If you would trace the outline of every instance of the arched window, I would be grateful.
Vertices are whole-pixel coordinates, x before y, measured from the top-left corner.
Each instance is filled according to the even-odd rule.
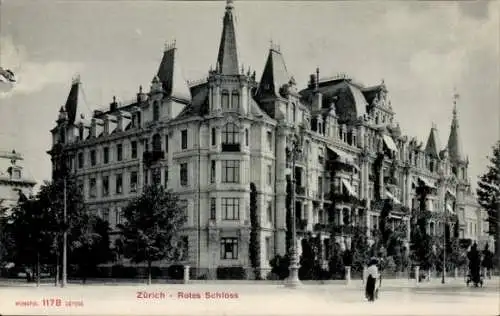
[[[249,130],[247,129],[245,129],[245,145],[248,146],[249,146]]]
[[[154,102],[153,107],[153,121],[158,121],[160,116],[160,106],[159,102]]]
[[[228,91],[223,91],[221,97],[221,108],[225,110],[229,108],[229,95]]]
[[[296,114],[297,116],[296,111],[296,105],[294,104],[292,104],[292,121],[295,122],[296,120]]]
[[[233,91],[232,92],[231,108],[233,109],[239,109],[239,104],[240,102],[239,95],[238,91],[235,90]]]
[[[224,127],[222,131],[222,150],[225,151],[238,151],[240,150],[239,131],[239,127],[232,123],[227,123]]]
[[[153,151],[157,151],[158,152],[162,151],[161,136],[159,134],[155,134],[153,137],[152,146],[153,144]]]

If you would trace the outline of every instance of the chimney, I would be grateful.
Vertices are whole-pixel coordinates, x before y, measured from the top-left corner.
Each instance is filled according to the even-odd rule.
[[[116,101],[116,96],[113,96],[113,101],[114,102],[110,103],[110,111],[112,112],[116,111],[117,107],[118,107],[118,103]]]

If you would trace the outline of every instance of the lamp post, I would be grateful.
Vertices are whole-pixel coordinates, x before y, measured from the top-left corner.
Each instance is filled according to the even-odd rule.
[[[298,247],[296,235],[296,205],[295,207],[296,199],[295,195],[296,193],[296,189],[295,168],[296,160],[302,152],[300,137],[294,129],[292,133],[292,137],[287,145],[290,156],[292,162],[291,181],[291,206],[292,228],[292,243],[290,251],[290,257],[289,276],[285,284],[287,287],[294,288],[300,285],[299,275],[298,274],[299,268]]]

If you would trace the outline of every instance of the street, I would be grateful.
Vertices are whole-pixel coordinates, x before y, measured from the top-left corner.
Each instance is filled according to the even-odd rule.
[[[40,313],[61,314],[146,314],[185,315],[202,314],[207,316],[227,314],[236,315],[408,315],[493,315],[499,314],[498,279],[487,281],[484,288],[467,288],[463,282],[455,280],[443,285],[436,280],[416,286],[412,284],[388,280],[382,286],[378,301],[371,303],[365,301],[362,284],[355,281],[348,285],[336,284],[305,284],[297,289],[287,289],[283,285],[271,284],[181,284],[143,285],[84,285],[70,284],[66,289],[56,288],[47,284],[38,288],[31,286],[14,286],[0,288],[0,314],[36,314]]]

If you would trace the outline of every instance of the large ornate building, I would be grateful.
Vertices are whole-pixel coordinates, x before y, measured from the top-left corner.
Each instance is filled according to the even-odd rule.
[[[298,231],[319,234],[326,244],[331,243],[327,225],[332,222],[339,226],[348,225],[376,228],[382,201],[389,200],[394,207],[391,213],[393,225],[403,224],[410,227],[409,211],[417,206],[416,186],[427,186],[430,191],[426,207],[433,212],[450,212],[459,216],[462,236],[478,239],[484,232],[482,214],[476,203],[471,203],[470,181],[467,174],[468,160],[462,151],[457,113],[455,108],[448,145],[443,148],[439,141],[436,126],[432,126],[426,145],[402,134],[384,83],[367,88],[344,75],[320,79],[319,69],[311,76],[308,84],[302,91],[286,68],[284,55],[278,47],[271,47],[260,80],[256,80],[255,72],[242,70],[237,52],[233,2],[227,1],[216,67],[210,70],[205,80],[189,84],[182,77],[178,57],[180,53],[175,44],[166,47],[161,63],[148,91],[139,88],[136,100],[130,104],[120,104],[114,99],[108,108],[94,112],[91,116],[84,116],[78,95],[81,88],[79,78],[73,82],[66,104],[60,109],[57,125],[52,131],[54,147],[51,151],[54,172],[58,170],[57,155],[64,153],[69,156],[70,167],[79,179],[81,188],[90,209],[100,214],[114,226],[122,221],[120,210],[148,184],[159,183],[179,193],[186,208],[188,219],[184,232],[188,253],[184,261],[196,267],[249,266],[250,200],[250,183],[257,188],[257,208],[260,222],[259,235],[262,251],[260,266],[266,268],[274,255],[286,253],[286,230],[287,182],[293,174],[296,184],[296,208]],[[292,171],[288,153],[293,135],[298,135],[302,151]],[[437,235],[442,228],[442,224],[431,222],[428,230]],[[335,240],[342,243],[342,233]]]

